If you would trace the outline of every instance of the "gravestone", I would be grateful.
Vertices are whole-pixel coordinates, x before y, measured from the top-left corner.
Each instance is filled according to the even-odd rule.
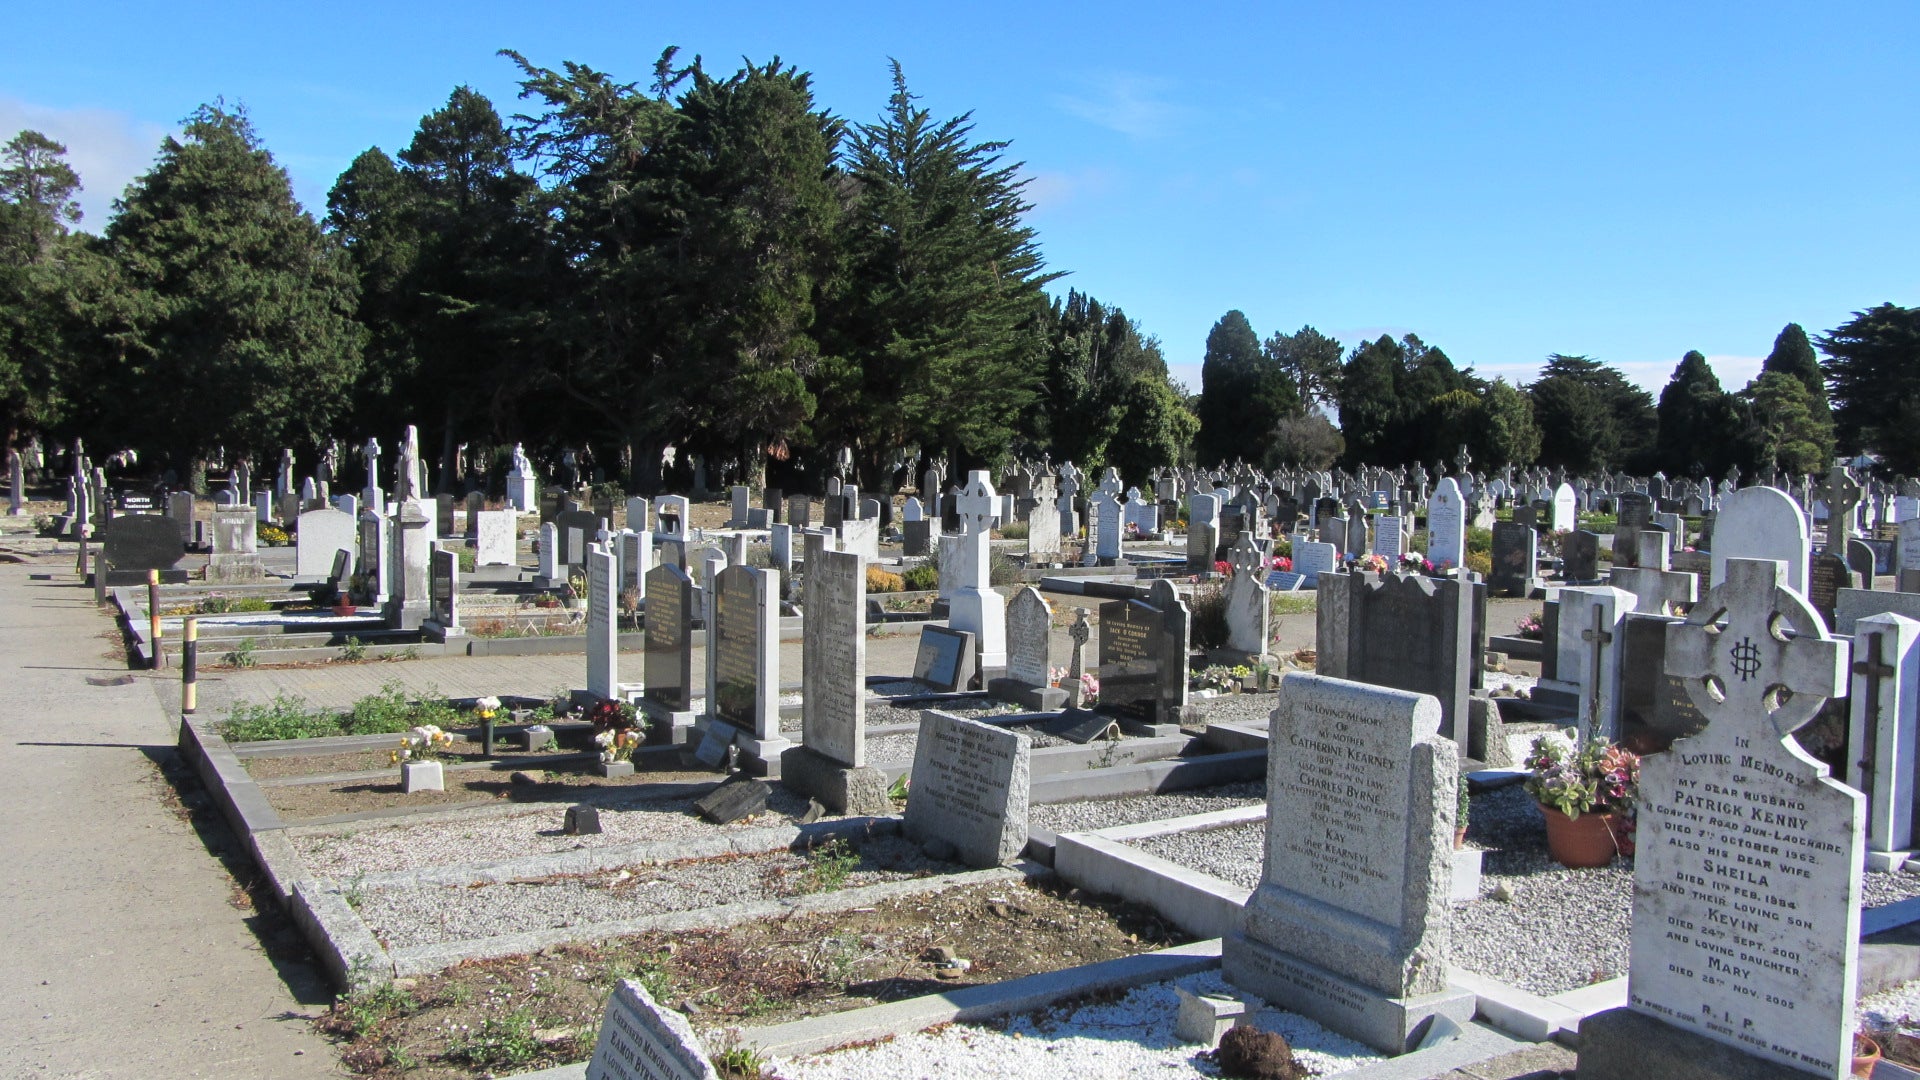
[[[1618,655],[1617,708],[1619,743],[1640,754],[1664,751],[1677,739],[1697,734],[1706,722],[1686,691],[1684,680],[1667,673],[1665,660],[1668,632],[1681,621],[1657,615],[1629,614],[1621,624]]]
[[[1901,870],[1914,846],[1916,765],[1920,738],[1920,622],[1894,613],[1864,617],[1855,624],[1851,665],[1848,784],[1866,796],[1866,866],[1868,870]]]
[[[625,978],[619,982],[604,1011],[594,1052],[586,1067],[585,1080],[718,1080],[718,1074],[685,1017],[658,1004],[639,982]]]
[[[967,486],[954,501],[962,529],[957,544],[950,549],[942,542],[942,573],[947,572],[950,552],[955,585],[949,601],[948,626],[955,629],[975,634],[977,672],[983,682],[999,675],[1005,667],[1005,600],[991,585],[990,533],[997,496],[985,470],[971,470]]]
[[[1597,735],[1618,739],[1621,633],[1622,622],[1633,609],[1634,595],[1610,586],[1567,587],[1560,590],[1556,670],[1559,678],[1579,686],[1579,710],[1575,719],[1583,735]]]
[[[1535,571],[1538,561],[1538,533],[1530,527],[1510,522],[1497,522],[1492,526],[1491,565],[1488,586],[1492,596],[1530,597],[1535,585]]]
[[[1651,499],[1643,493],[1628,491],[1621,493],[1619,498],[1613,542],[1613,564],[1617,567],[1637,567],[1638,541],[1639,532],[1651,523],[1652,507]]]
[[[215,509],[211,516],[212,548],[206,572],[207,582],[228,584],[254,582],[264,579],[265,573],[257,552],[257,516],[251,508]]]
[[[1442,479],[1436,487],[1428,505],[1428,521],[1429,539],[1426,557],[1437,570],[1456,569],[1463,566],[1465,551],[1465,518],[1464,501],[1457,483],[1451,476]]]
[[[1267,585],[1268,563],[1264,552],[1249,535],[1243,534],[1229,553],[1231,574],[1224,588],[1224,603],[1227,632],[1226,649],[1253,659],[1264,658],[1271,640],[1271,619],[1270,590]]]
[[[442,494],[434,497],[436,532],[439,537],[451,537],[457,535],[455,527],[455,499],[449,494]]]
[[[997,699],[1013,702],[1034,711],[1053,712],[1065,706],[1068,691],[1053,686],[1050,658],[1051,609],[1036,587],[1024,586],[1015,592],[1007,607],[1008,663],[1006,677],[991,680],[989,691]]]
[[[1427,1018],[1438,1015],[1465,1026],[1475,1013],[1476,996],[1448,983],[1453,827],[1457,769],[1456,746],[1440,735],[1441,709],[1432,697],[1291,672],[1283,678],[1271,723],[1271,743],[1286,752],[1268,755],[1265,863],[1261,885],[1246,902],[1244,922],[1222,942],[1223,975],[1235,986],[1392,1055],[1408,1051]]]
[[[1190,498],[1190,515],[1187,532],[1187,568],[1189,573],[1204,574],[1213,572],[1219,536],[1219,497],[1210,494],[1196,493]]]
[[[747,486],[733,486],[730,491],[730,515],[727,527],[736,529],[747,528],[751,502],[751,492]]]
[[[433,521],[424,503],[410,499],[400,503],[398,512],[389,520],[387,534],[388,546],[383,562],[387,576],[387,599],[382,609],[383,618],[390,629],[417,630],[427,616],[429,603],[430,554],[433,548]]]
[[[1027,565],[1031,567],[1057,562],[1062,552],[1060,521],[1058,513],[1032,512],[1027,517],[1028,533],[1026,545]],[[1050,493],[1052,485],[1048,482],[1041,485],[1040,490]],[[1049,498],[1042,504],[1050,507],[1053,499]]]
[[[183,544],[192,544],[194,537],[193,532],[195,513],[195,502],[192,492],[174,492],[168,495],[166,502],[166,516],[178,525]]]
[[[466,495],[464,506],[464,536],[467,540],[477,542],[477,533],[480,514],[486,510],[486,496],[477,490]]]
[[[162,581],[184,582],[187,574],[174,568],[184,556],[184,546],[174,521],[159,515],[136,514],[114,517],[102,527],[100,534],[102,564],[96,566],[95,573],[104,573],[107,586],[146,584],[149,571],[159,571]]]
[[[358,559],[355,572],[363,577],[365,584],[358,599],[364,603],[384,605],[388,593],[389,569],[387,553],[388,520],[385,514],[371,507],[362,511],[358,519],[359,529]]]
[[[834,813],[865,814],[890,812],[886,775],[865,762],[865,566],[861,555],[827,550],[823,536],[809,533],[805,542],[803,653],[802,746],[789,748],[781,755],[782,782],[802,794],[813,796]]]
[[[646,596],[646,581],[652,559],[652,535],[645,532],[623,531],[618,538],[618,564],[620,571],[620,590],[623,595],[630,590],[643,602]]]
[[[1313,587],[1318,585],[1319,575],[1332,572],[1337,568],[1338,554],[1334,545],[1325,543],[1296,541],[1293,545],[1293,572],[1301,576],[1303,585]]]
[[[540,525],[536,545],[537,569],[535,585],[543,590],[567,584],[566,568],[560,561],[558,529],[551,521]]]
[[[840,547],[842,551],[858,554],[868,563],[877,562],[879,557],[879,518],[845,518],[840,525]]]
[[[465,637],[465,632],[460,623],[458,603],[459,583],[458,557],[455,551],[437,548],[431,551],[428,594],[428,613],[421,626],[429,632],[429,636],[444,642],[450,638]]]
[[[922,627],[912,678],[938,692],[952,692],[962,689],[970,678],[970,663],[974,637],[969,633],[936,626]]]
[[[691,538],[690,501],[682,496],[669,495],[660,497],[655,503],[656,533],[660,538],[685,543]]]
[[[1585,530],[1575,530],[1565,536],[1562,542],[1562,581],[1566,584],[1591,584],[1599,581],[1598,556],[1600,538],[1598,534]]]
[[[1100,707],[1148,725],[1177,725],[1187,701],[1190,612],[1170,580],[1157,579],[1145,600],[1118,600],[1100,605]]]
[[[1441,733],[1465,735],[1467,699],[1473,684],[1474,618],[1473,585],[1458,579],[1398,574],[1355,573],[1322,573],[1318,579],[1316,617],[1317,671],[1323,675],[1434,696],[1442,703]]]
[[[689,727],[692,690],[692,626],[694,602],[692,579],[681,566],[665,562],[647,572],[647,608],[644,621],[643,706],[654,716],[672,719],[677,727]]]
[[[1845,687],[1842,650],[1774,560],[1728,559],[1722,580],[1669,637],[1668,671],[1682,677],[1708,723],[1702,732],[1642,761],[1627,1006],[1589,1016],[1581,1023],[1581,1080],[1616,1080],[1671,1074],[1684,1062],[1690,1076],[1763,1077],[1814,1075],[1837,1079],[1848,1075],[1857,986],[1865,798],[1836,781],[1790,737]]]
[[[475,535],[476,566],[517,566],[517,512],[512,510],[483,511],[476,514]]]
[[[615,557],[600,544],[591,544],[586,549],[587,605],[586,634],[587,674],[587,691],[598,699],[615,699],[618,695],[618,651],[616,609],[617,603]]]
[[[730,744],[740,746],[750,760],[749,772],[771,771],[790,742],[781,735],[779,712],[779,578],[775,572],[736,564],[721,570],[715,579],[714,620],[708,631],[709,681],[708,716],[734,730],[722,734]]]
[[[565,510],[555,516],[553,523],[556,529],[558,542],[556,560],[562,573],[584,564],[587,549],[598,533],[600,519],[590,512],[583,510]]]
[[[1006,864],[1017,858],[1027,842],[1030,783],[1030,738],[1026,734],[928,709],[921,714],[904,823],[906,835],[939,858],[952,851],[966,865],[982,868]]]
[[[1771,487],[1748,487],[1728,493],[1721,501],[1712,536],[1712,568],[1709,587],[1725,582],[1727,561],[1736,558],[1781,560],[1787,564],[1787,586],[1802,595],[1808,590],[1809,537],[1806,517],[1788,494]]]
[[[902,555],[908,557],[924,557],[930,554],[932,539],[931,522],[923,518],[918,520],[908,520],[903,522]]]
[[[788,498],[786,515],[787,523],[795,529],[803,531],[811,527],[811,499],[805,495],[793,495]]]
[[[1558,533],[1569,532],[1577,528],[1577,496],[1571,484],[1563,482],[1554,491],[1551,517],[1549,526],[1552,531]]]
[[[344,550],[352,552],[356,544],[357,524],[350,515],[336,509],[316,509],[299,514],[296,538],[296,578],[311,578],[323,576],[331,569],[336,551]]]
[[[1377,521],[1371,546],[1371,553],[1380,555],[1389,560],[1390,565],[1397,564],[1405,548],[1405,537],[1402,519],[1392,515],[1383,515]]]

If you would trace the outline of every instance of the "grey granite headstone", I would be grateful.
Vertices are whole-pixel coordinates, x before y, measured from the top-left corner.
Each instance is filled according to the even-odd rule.
[[[667,712],[684,712],[691,708],[691,682],[693,587],[691,579],[681,567],[667,562],[647,572],[647,609],[645,614],[643,700]]]
[[[905,819],[906,835],[925,846],[935,843],[951,846],[963,863],[980,868],[1003,864],[1016,858],[1027,842],[1030,777],[1030,739],[1025,734],[932,710],[922,711]]]
[[[885,774],[865,763],[865,559],[857,553],[829,551],[823,535],[808,533],[805,542],[803,653],[802,745],[785,750],[781,757],[781,780],[788,787],[815,798],[837,813],[886,813],[891,810]]]
[[[718,1080],[718,1075],[684,1015],[660,1006],[639,982],[622,979],[607,1003],[593,1055],[586,1066],[585,1080]]]
[[[610,699],[618,695],[618,658],[617,625],[614,614],[617,600],[613,553],[594,543],[586,551],[588,613],[586,621],[587,691],[599,698]]]
[[[973,651],[973,634],[936,626],[924,626],[922,630],[914,664],[913,679],[941,692],[953,692],[961,689],[970,672],[969,660]]]
[[[1427,1016],[1442,1015],[1464,1026],[1474,1015],[1476,995],[1450,986],[1448,978],[1452,844],[1457,765],[1455,744],[1439,735],[1441,709],[1433,697],[1292,672],[1283,678],[1272,720],[1268,771],[1266,853],[1262,884],[1247,901],[1244,922],[1223,944],[1223,972],[1230,983],[1390,1054],[1403,1053]]]

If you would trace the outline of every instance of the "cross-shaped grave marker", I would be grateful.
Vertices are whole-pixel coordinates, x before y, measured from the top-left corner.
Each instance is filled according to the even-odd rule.
[[[1068,631],[1072,644],[1071,657],[1066,680],[1067,702],[1069,707],[1078,708],[1083,704],[1084,651],[1091,636],[1090,613],[1087,608],[1075,608],[1075,619]]]
[[[1851,675],[1864,676],[1863,711],[1866,722],[1862,729],[1855,786],[1871,797],[1875,787],[1877,737],[1882,706],[1881,697],[1882,680],[1898,674],[1898,669],[1883,659],[1884,633],[1874,630],[1863,635],[1866,646],[1863,650],[1856,644],[1855,659],[1848,668]]]
[[[1670,571],[1672,535],[1663,531],[1648,529],[1637,536],[1638,566],[1613,568],[1610,573],[1613,584],[1634,594],[1636,598],[1633,611],[1638,614],[1669,615],[1674,604],[1693,604],[1697,599],[1699,578],[1693,573]]]
[[[1852,513],[1861,501],[1862,489],[1849,473],[1844,463],[1836,462],[1815,490],[1817,497],[1827,505],[1827,549],[1845,558],[1846,543],[1852,534]]]

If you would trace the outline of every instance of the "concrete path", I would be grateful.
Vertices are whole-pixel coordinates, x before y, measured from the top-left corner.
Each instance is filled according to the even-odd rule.
[[[156,761],[171,760],[175,730],[146,676],[108,687],[88,683],[127,676],[115,633],[72,574],[72,545],[62,545],[62,553],[0,566],[0,669],[9,692],[0,700],[0,755],[7,781],[0,826],[0,956],[0,1078],[299,1078],[337,1076],[334,1053],[306,1022],[331,1000],[315,970],[270,957],[265,945],[295,955],[275,934],[279,923],[255,915],[209,848],[231,840],[217,823],[200,832],[179,815]]]

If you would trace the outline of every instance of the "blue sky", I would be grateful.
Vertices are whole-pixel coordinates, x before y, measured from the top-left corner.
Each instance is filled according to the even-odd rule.
[[[1009,140],[1027,168],[1044,254],[1064,280],[1135,317],[1195,390],[1206,330],[1229,307],[1243,310],[1261,335],[1311,324],[1348,342],[1411,331],[1484,374],[1529,381],[1548,352],[1594,354],[1656,392],[1686,349],[1705,352],[1730,390],[1744,384],[1787,321],[1820,333],[1879,301],[1920,304],[1920,4],[1369,4],[794,4],[108,4],[16,5],[0,45],[0,140],[33,126],[65,141],[88,186],[86,227],[102,227],[113,195],[150,164],[159,139],[199,104],[220,95],[244,102],[308,209],[321,213],[333,177],[369,144],[396,151],[456,84],[472,84],[508,114],[518,107],[514,67],[494,52],[511,47],[546,67],[574,60],[644,84],[662,47],[673,44],[723,70],[776,55],[813,72],[821,102],[851,120],[871,119],[885,104],[890,56],[937,116],[973,111],[980,137]]]

